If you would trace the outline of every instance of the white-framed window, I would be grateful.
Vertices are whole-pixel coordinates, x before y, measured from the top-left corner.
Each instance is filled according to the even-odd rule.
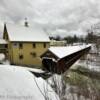
[[[13,43],[13,47],[18,47],[18,43]]]

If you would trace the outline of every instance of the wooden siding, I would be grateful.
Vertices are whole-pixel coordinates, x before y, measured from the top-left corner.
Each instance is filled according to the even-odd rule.
[[[42,61],[41,60],[40,55],[45,52],[48,48],[49,47],[49,43],[46,43],[47,47],[46,45],[46,48],[43,47],[43,43],[34,43],[36,44],[36,48],[33,48],[33,43],[24,43],[22,42],[23,47],[21,48],[23,49],[19,48],[19,42],[15,43],[17,42],[12,42],[14,43],[10,43],[10,49],[9,47],[10,55],[9,54],[10,58],[11,64],[21,65],[25,65],[32,66],[32,65],[41,66],[42,65]],[[18,56],[23,55],[23,59],[18,58],[20,57]],[[36,57],[33,56],[32,53],[36,53]]]

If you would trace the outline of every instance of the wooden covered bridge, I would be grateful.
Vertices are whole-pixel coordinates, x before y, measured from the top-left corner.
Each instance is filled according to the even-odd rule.
[[[45,69],[51,72],[52,72],[60,74],[64,72],[70,68],[71,66],[72,65],[79,59],[83,56],[88,53],[91,48],[91,46],[89,45],[82,45],[78,46],[74,46],[62,47],[51,47],[41,56],[43,65]]]

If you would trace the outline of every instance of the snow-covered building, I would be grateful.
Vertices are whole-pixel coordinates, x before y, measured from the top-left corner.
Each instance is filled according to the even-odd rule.
[[[7,47],[8,53],[8,58],[11,64],[22,65],[34,66],[35,65],[40,67],[42,63],[41,58],[40,60],[40,55],[44,53],[49,47],[50,41],[48,36],[47,35],[41,28],[27,27],[19,25],[11,24],[5,24],[4,27],[3,38],[8,44],[8,49]]]
[[[63,40],[58,41],[56,40],[50,40],[50,46],[66,46],[67,44],[67,42]]]

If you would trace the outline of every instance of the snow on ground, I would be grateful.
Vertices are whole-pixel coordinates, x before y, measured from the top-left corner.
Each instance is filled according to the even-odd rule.
[[[96,62],[83,61],[79,61],[75,64],[78,65],[84,66],[84,67],[94,71],[100,72],[100,66],[96,65]]]
[[[29,67],[22,67],[22,68],[27,69],[28,71],[35,72],[35,73],[45,73],[45,71],[42,70],[43,69],[29,68]],[[21,67],[21,66],[20,66]]]
[[[10,65],[10,61],[9,60],[5,60],[1,62],[3,63],[2,64],[6,65]]]
[[[22,68],[17,66],[15,67],[16,66],[6,65],[0,65],[0,100],[46,100],[43,98],[47,95],[50,99],[51,100],[59,100],[58,97],[50,86],[41,78],[37,78],[32,74],[28,71]]]
[[[97,63],[98,62],[92,62],[84,60],[79,60],[71,67],[72,69],[78,67],[76,66],[81,66],[87,68],[92,71],[95,71],[100,72],[100,62],[98,66]]]

